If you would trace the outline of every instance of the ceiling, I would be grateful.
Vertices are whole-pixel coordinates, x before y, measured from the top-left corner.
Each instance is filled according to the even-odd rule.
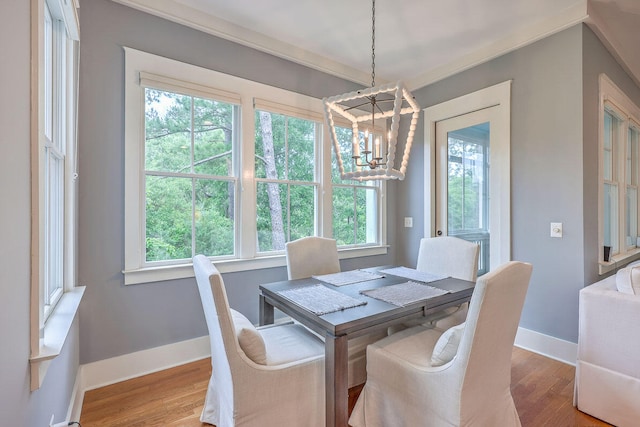
[[[640,56],[635,51],[640,42],[640,0],[378,0],[376,4],[375,32],[375,61],[376,83],[403,79],[410,89],[421,87],[540,39],[581,22],[586,22],[636,81],[640,83]],[[369,86],[372,81],[372,0],[232,0],[113,0],[118,2],[281,57]]]

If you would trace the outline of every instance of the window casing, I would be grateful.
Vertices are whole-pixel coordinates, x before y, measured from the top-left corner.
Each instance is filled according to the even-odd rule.
[[[77,13],[77,2],[64,2],[43,0],[33,2],[32,14],[38,18],[33,20],[32,39],[32,140],[31,171],[32,175],[31,202],[32,209],[31,238],[32,245],[31,272],[31,353],[30,357],[32,390],[40,388],[50,361],[60,353],[78,308],[84,289],[76,286],[75,265],[76,148],[77,62],[79,32]]]
[[[638,245],[638,170],[640,166],[639,148],[640,109],[604,75],[600,79],[601,106],[600,135],[601,144],[600,173],[600,248],[611,247],[609,263],[604,261],[604,249],[600,249],[600,273],[602,274],[614,268],[617,262],[627,261],[637,257],[640,252]]]
[[[125,48],[125,267],[125,285],[193,276],[190,258],[199,252],[212,258],[223,272],[285,265],[284,243],[308,235],[332,236],[334,192],[353,183],[332,183],[331,149],[324,127],[321,100],[131,49]],[[365,196],[367,235],[359,240],[339,241],[342,258],[386,253],[385,238],[383,184],[370,183],[357,187]],[[216,122],[206,108],[183,109],[180,134],[170,131],[166,117],[179,98],[181,104],[226,105],[230,111],[226,126]],[[180,203],[164,200],[158,195],[167,193],[161,187],[170,181],[183,182]],[[205,132],[218,133],[220,150],[210,150],[215,143],[199,144],[203,151],[198,158],[197,142]],[[181,234],[168,245],[165,236],[176,228],[171,221],[178,216]],[[181,214],[163,218],[163,224],[152,221],[154,214],[160,210]],[[219,194],[208,210],[198,210],[204,198],[212,199],[213,193]],[[212,173],[197,171],[214,161],[221,167]],[[216,190],[197,190],[198,180],[217,186]],[[200,115],[211,117],[202,121],[204,132],[198,131],[198,121],[189,118]],[[165,165],[160,165],[152,153],[163,153]]]

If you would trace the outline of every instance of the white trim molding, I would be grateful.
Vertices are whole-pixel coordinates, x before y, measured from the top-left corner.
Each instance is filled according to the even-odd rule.
[[[204,13],[174,0],[112,0],[115,2],[189,27],[284,59],[348,80],[365,85],[369,85],[371,78],[369,72],[360,71],[317,54],[312,53],[294,45],[277,40],[209,14]]]
[[[201,31],[312,68],[350,81],[368,86],[371,80],[369,72],[358,70],[328,58],[264,35],[188,6],[176,0],[112,0],[115,2]],[[581,0],[549,19],[543,20],[525,28],[521,28],[484,48],[412,78],[406,77],[407,88],[412,91],[515,50],[585,21],[589,17],[587,13],[587,0]]]
[[[575,366],[577,358],[577,343],[570,342],[534,331],[519,327],[516,336],[514,345],[529,351],[531,351],[558,361]]]
[[[86,364],[80,367],[81,377],[81,388],[84,392],[108,385],[167,369],[210,357],[209,335],[123,355]]]
[[[511,118],[510,110],[511,92],[511,80],[506,81],[477,91],[424,109],[424,236],[436,236],[436,226],[436,123],[489,108],[496,108],[492,121],[491,131],[499,147],[492,147],[491,167],[498,179],[492,179],[490,192],[492,200],[491,224],[492,238],[490,267],[494,268],[511,259],[510,180],[510,156],[511,134],[510,130]]]

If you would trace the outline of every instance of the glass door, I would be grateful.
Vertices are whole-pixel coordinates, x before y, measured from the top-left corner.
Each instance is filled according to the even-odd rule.
[[[485,109],[442,121],[436,122],[436,236],[448,235],[458,237],[480,245],[480,253],[478,267],[478,276],[490,271],[491,235],[490,159],[491,139],[491,109]]]

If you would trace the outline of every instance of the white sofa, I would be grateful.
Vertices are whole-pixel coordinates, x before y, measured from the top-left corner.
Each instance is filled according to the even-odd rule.
[[[627,279],[627,285],[631,277],[629,269],[624,269],[616,274],[582,289],[579,296],[579,333],[575,383],[574,404],[581,411],[619,427],[634,426],[640,425],[640,292],[633,293],[619,292],[617,283]],[[640,265],[634,273],[640,278]]]

